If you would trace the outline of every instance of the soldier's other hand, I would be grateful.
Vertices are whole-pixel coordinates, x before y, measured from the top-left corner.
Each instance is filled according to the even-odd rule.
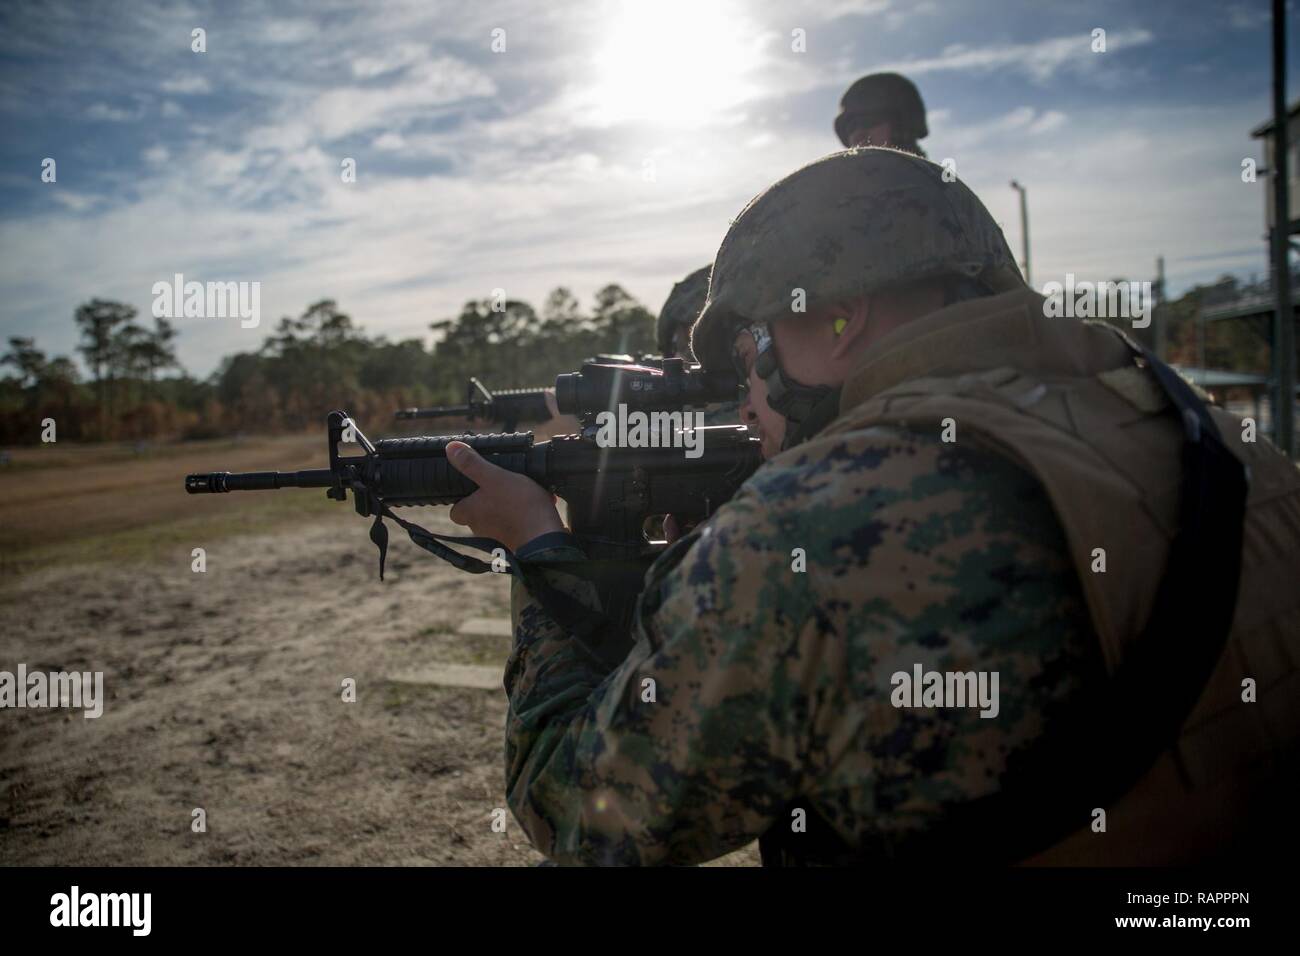
[[[450,511],[450,519],[458,525],[467,526],[477,535],[493,538],[512,551],[516,551],[523,545],[539,535],[564,529],[552,494],[528,477],[501,468],[487,461],[465,442],[454,441],[448,444],[446,450],[448,461],[462,474],[478,485],[478,490],[455,504]]]

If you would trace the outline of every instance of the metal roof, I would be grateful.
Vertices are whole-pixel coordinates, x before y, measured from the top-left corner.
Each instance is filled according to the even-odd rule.
[[[1271,292],[1266,294],[1248,296],[1229,302],[1209,307],[1203,307],[1200,311],[1200,317],[1205,321],[1273,315],[1276,308],[1276,299]],[[1295,297],[1292,303],[1293,311],[1300,313],[1300,297]]]
[[[1182,366],[1173,366],[1180,374],[1195,384],[1204,388],[1254,386],[1263,386],[1268,384],[1268,377],[1263,374],[1240,372],[1222,369],[1216,369]]]
[[[1252,130],[1250,135],[1255,138],[1261,137],[1271,132],[1273,128],[1273,121],[1271,118]],[[1288,120],[1295,119],[1300,112],[1300,101],[1297,101],[1288,108]]]

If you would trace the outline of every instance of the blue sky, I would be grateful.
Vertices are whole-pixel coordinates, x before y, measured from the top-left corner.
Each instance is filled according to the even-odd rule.
[[[1172,293],[1222,274],[1266,274],[1263,183],[1241,182],[1241,159],[1263,155],[1248,131],[1270,115],[1268,0],[1097,3],[712,0],[568,3],[286,2],[25,4],[11,0],[0,7],[0,335],[33,335],[48,353],[72,353],[74,308],[94,296],[131,302],[148,321],[154,283],[172,278],[261,282],[262,325],[247,330],[235,319],[180,319],[179,355],[190,372],[207,375],[224,353],[255,349],[276,318],[332,296],[371,333],[428,337],[428,323],[497,288],[538,305],[554,285],[568,285],[586,302],[597,287],[616,280],[656,312],[674,281],[711,260],[731,218],[764,186],[839,146],[830,125],[846,85],[863,73],[894,68],[914,78],[930,110],[928,153],[952,160],[1020,249],[1014,177],[1029,188],[1034,285],[1061,278],[1150,278],[1162,253]],[[57,183],[40,182],[44,157],[57,160]],[[195,26],[207,33],[207,53],[190,51]],[[343,159],[356,159],[356,183],[341,181]],[[1090,49],[1095,28],[1106,30],[1106,53]],[[505,51],[492,52],[493,30],[504,30]],[[807,36],[804,53],[791,49],[796,28]]]

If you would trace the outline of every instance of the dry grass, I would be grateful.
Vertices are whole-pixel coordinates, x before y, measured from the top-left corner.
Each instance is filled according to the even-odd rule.
[[[155,447],[140,454],[122,447],[51,446],[22,450],[0,476],[0,665],[26,662],[30,668],[104,671],[106,703],[99,720],[57,710],[6,711],[0,742],[0,857],[5,863],[106,865],[349,864],[529,865],[541,859],[512,817],[504,834],[491,830],[492,812],[505,805],[502,744],[506,705],[503,691],[415,684],[401,677],[440,663],[504,667],[510,638],[460,634],[459,622],[472,618],[509,618],[508,584],[500,575],[464,575],[418,550],[393,528],[388,579],[380,583],[365,521],[318,489],[191,496],[182,489],[187,472],[289,470],[325,465],[324,438],[320,434]],[[420,509],[420,521],[435,530],[454,531],[444,509]],[[721,865],[754,865],[752,846],[716,862]],[[191,810],[207,811],[208,833],[190,832]],[[207,550],[207,572],[192,573],[190,549]],[[356,680],[357,703],[340,700],[342,679]]]

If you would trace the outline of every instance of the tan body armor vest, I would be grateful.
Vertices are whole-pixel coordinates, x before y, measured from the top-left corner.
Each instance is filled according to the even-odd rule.
[[[1045,317],[1042,297],[1026,289],[954,305],[906,324],[883,338],[844,385],[838,426],[872,424],[936,427],[952,418],[958,441],[972,440],[1009,458],[1037,477],[1049,496],[1071,551],[1106,667],[1112,675],[1148,621],[1178,523],[1183,428],[1160,387],[1119,335],[1101,324]],[[1239,846],[1247,826],[1268,814],[1282,778],[1294,772],[1300,724],[1300,470],[1264,439],[1243,441],[1243,421],[1215,408],[1211,413],[1227,448],[1248,467],[1250,485],[1245,514],[1238,600],[1224,652],[1181,732],[1137,785],[1107,810],[1105,835],[1082,823],[1078,832],[1026,862],[1038,864],[1163,864],[1201,861]],[[1254,682],[1254,702],[1245,701],[1247,680]],[[1105,572],[1094,571],[1104,553]],[[1275,819],[1290,818],[1290,806]]]

